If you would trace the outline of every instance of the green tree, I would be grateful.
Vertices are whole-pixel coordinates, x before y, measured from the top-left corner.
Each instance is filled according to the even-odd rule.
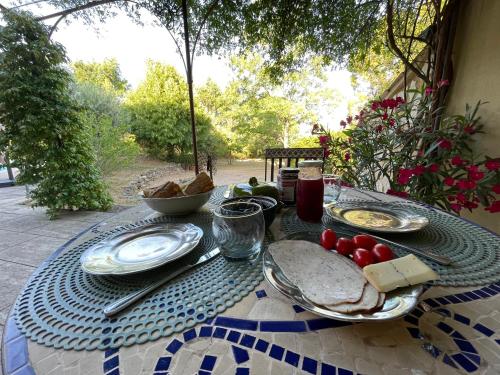
[[[128,87],[127,81],[122,77],[118,62],[113,58],[107,59],[101,62],[91,62],[77,61],[72,64],[72,67],[76,81],[80,83],[89,83],[100,87],[108,91],[110,91],[118,95],[124,94]]]
[[[112,203],[101,180],[95,161],[89,139],[89,129],[81,122],[76,104],[70,95],[69,84],[71,80],[70,73],[62,66],[66,61],[64,47],[49,40],[46,27],[35,21],[29,13],[8,11],[3,13],[5,24],[0,30],[0,122],[4,126],[0,133],[0,150],[9,153],[13,166],[18,167],[20,171],[17,182],[36,185],[30,193],[34,206],[47,206],[49,215],[54,216],[58,210],[66,208],[97,209],[108,209]]]
[[[150,155],[161,158],[170,158],[182,153],[188,153],[191,149],[191,129],[189,119],[189,107],[185,80],[173,67],[149,60],[147,64],[146,78],[135,90],[130,92],[125,101],[125,105],[129,113],[133,133],[137,136],[137,141],[144,146]],[[214,142],[211,136],[211,125],[210,120],[199,108],[197,118],[197,131],[200,150],[211,151]]]

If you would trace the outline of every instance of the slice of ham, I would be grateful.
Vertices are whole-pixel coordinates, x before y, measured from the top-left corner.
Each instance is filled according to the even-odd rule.
[[[357,302],[361,299],[366,282],[361,269],[350,260],[343,256],[336,253],[327,251],[321,246],[308,241],[296,240],[282,240],[269,245],[269,252],[286,277],[313,303],[321,305],[336,305]]]
[[[352,303],[346,303],[335,305],[328,305],[324,306],[330,310],[341,313],[367,312],[377,308],[379,302],[380,294],[371,284],[367,283],[364,288],[363,293],[359,301]]]

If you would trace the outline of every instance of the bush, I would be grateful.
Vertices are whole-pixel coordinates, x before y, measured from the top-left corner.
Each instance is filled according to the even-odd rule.
[[[440,116],[438,127],[431,116],[432,98],[433,90],[423,89],[410,91],[411,96],[407,102],[400,97],[373,102],[353,119],[351,116],[341,123],[344,127],[350,124],[344,132],[344,138],[335,138],[320,127],[316,127],[320,142],[330,153],[335,165],[349,182],[360,187],[378,190],[382,187],[389,194],[411,198],[457,212],[464,208],[471,210],[478,207],[478,203],[482,203],[489,212],[500,212],[500,202],[497,197],[500,192],[500,160],[489,157],[479,157],[472,152],[471,145],[473,135],[481,131],[482,127],[478,113],[480,102],[474,107],[466,106],[465,115]],[[443,107],[438,113],[444,113]]]
[[[141,150],[136,141],[136,137],[131,132],[129,125],[126,124],[126,117],[122,112],[121,104],[114,93],[92,84],[85,83],[75,85],[74,90],[74,96],[82,108],[81,115],[81,119],[87,125],[91,132],[91,138],[97,164],[103,175],[117,170],[129,166],[135,161]]]
[[[47,27],[34,20],[29,13],[6,11],[3,14],[5,25],[0,30],[0,104],[1,110],[0,121],[4,127],[0,132],[0,151],[9,153],[13,166],[20,169],[17,182],[36,185],[30,193],[34,206],[44,206],[48,208],[47,213],[52,217],[61,209],[68,208],[91,209],[108,209],[112,202],[101,180],[99,171],[96,167],[91,145],[89,128],[81,121],[76,103],[70,95],[71,75],[62,65],[67,62],[64,49],[60,44],[51,42],[48,36]]]

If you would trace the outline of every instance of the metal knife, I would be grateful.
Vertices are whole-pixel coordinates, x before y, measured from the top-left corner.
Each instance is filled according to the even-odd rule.
[[[168,275],[162,279],[150,285],[128,295],[110,304],[103,309],[105,316],[110,317],[120,312],[144,296],[183,273],[208,261],[220,254],[220,249],[217,247],[200,257],[196,262],[188,264],[178,269],[174,272]]]
[[[439,264],[447,266],[453,263],[450,258],[442,256],[432,252],[425,251],[405,245],[371,234],[361,232],[360,234],[368,235],[377,239],[385,242],[402,248],[408,250],[408,251],[419,255],[427,258]]]

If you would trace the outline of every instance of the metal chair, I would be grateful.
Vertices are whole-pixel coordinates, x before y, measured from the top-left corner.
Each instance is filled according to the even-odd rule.
[[[270,148],[265,150],[265,181],[267,181],[268,173],[268,160],[271,160],[270,173],[270,182],[274,181],[274,172],[276,161],[278,161],[278,169],[283,167],[283,160],[286,160],[286,167],[297,167],[300,159],[304,160],[317,159],[325,160],[324,149],[322,148]]]

